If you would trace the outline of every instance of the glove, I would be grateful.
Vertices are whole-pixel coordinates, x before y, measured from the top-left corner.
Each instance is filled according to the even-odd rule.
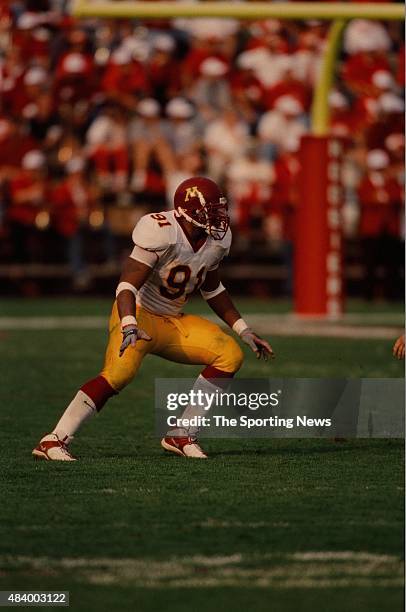
[[[400,360],[405,358],[405,337],[406,336],[402,335],[396,341],[393,347],[393,356]]]
[[[258,336],[249,328],[246,328],[240,335],[241,340],[248,345],[251,349],[256,355],[258,359],[263,358],[266,362],[270,358],[274,358],[275,356],[272,348],[269,343]]]
[[[138,328],[134,325],[128,325],[123,328],[123,340],[120,347],[119,353],[120,358],[129,345],[135,347],[137,341],[140,340],[150,341],[153,339],[143,330]]]

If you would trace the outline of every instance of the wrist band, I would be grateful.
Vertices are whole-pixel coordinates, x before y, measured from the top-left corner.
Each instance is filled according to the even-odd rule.
[[[116,292],[116,298],[119,294],[119,293],[125,290],[131,291],[136,299],[138,290],[131,284],[127,282],[120,282],[117,287]]]
[[[233,324],[232,329],[233,331],[239,335],[249,327],[245,321],[243,320],[245,319],[240,318]]]
[[[137,321],[135,317],[131,315],[125,315],[121,320],[121,326],[122,330],[125,326],[132,325],[137,325]]]

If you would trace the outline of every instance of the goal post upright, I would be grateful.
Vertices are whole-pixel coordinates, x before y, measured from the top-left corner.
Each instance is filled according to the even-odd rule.
[[[298,316],[324,318],[340,318],[344,311],[343,234],[340,220],[343,200],[342,191],[341,171],[343,155],[343,145],[340,140],[329,136],[330,118],[329,94],[333,85],[336,63],[341,47],[342,37],[347,21],[342,19],[333,21],[330,27],[319,76],[314,92],[311,113],[311,132],[302,139],[300,153],[301,172],[298,191],[300,195],[296,213],[296,236],[294,254],[294,310]]]
[[[301,195],[297,211],[298,231],[295,243],[294,298],[294,310],[298,316],[325,317],[336,318],[341,316],[344,302],[342,252],[342,236],[340,218],[341,202],[340,167],[343,149],[342,143],[329,136],[330,119],[329,96],[334,79],[334,73],[344,29],[350,19],[387,20],[404,20],[404,5],[399,3],[354,3],[304,2],[296,3],[274,2],[234,2],[220,1],[188,2],[109,0],[73,0],[72,14],[79,18],[115,18],[154,19],[186,17],[192,18],[205,17],[232,18],[243,20],[258,20],[272,18],[287,20],[305,20],[314,19],[332,21],[328,36],[319,78],[315,87],[311,112],[311,132],[303,138],[300,151],[302,170],[299,191]]]

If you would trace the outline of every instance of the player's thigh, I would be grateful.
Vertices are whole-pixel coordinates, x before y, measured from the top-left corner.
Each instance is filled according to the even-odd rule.
[[[214,365],[217,369],[227,372],[236,372],[242,364],[243,354],[236,340],[226,333],[217,325],[201,317],[193,315],[185,315],[180,318],[177,326],[172,326],[172,331],[157,354],[167,359],[180,363],[199,365]]]
[[[109,338],[105,356],[104,365],[101,374],[117,392],[127,385],[135,376],[141,364],[143,358],[150,348],[149,343],[143,340],[138,340],[135,347],[129,346],[120,357],[119,353],[122,340],[122,335],[120,321],[116,306],[114,304],[109,326]],[[144,321],[139,321],[140,326],[151,335],[148,323]]]

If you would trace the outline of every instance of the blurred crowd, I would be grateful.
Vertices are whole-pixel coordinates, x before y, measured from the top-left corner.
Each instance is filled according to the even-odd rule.
[[[39,262],[57,258],[70,264],[76,279],[85,274],[88,261],[112,261],[118,256],[116,236],[122,233],[128,236],[135,216],[169,207],[176,184],[192,174],[206,174],[222,184],[228,195],[236,240],[240,245],[267,244],[279,250],[289,265],[296,230],[294,219],[298,200],[299,152],[300,138],[309,130],[311,101],[330,24],[314,20],[303,22],[271,20],[241,23],[231,19],[185,19],[139,22],[132,20],[72,19],[62,0],[0,1],[0,256],[2,261]],[[332,116],[331,131],[346,143],[343,220],[345,235],[359,242],[366,272],[365,294],[374,297],[376,268],[383,268],[389,296],[401,263],[402,199],[404,184],[404,50],[401,23],[354,20],[346,28],[342,53],[330,102]],[[92,242],[97,246],[90,255],[88,247]]]

